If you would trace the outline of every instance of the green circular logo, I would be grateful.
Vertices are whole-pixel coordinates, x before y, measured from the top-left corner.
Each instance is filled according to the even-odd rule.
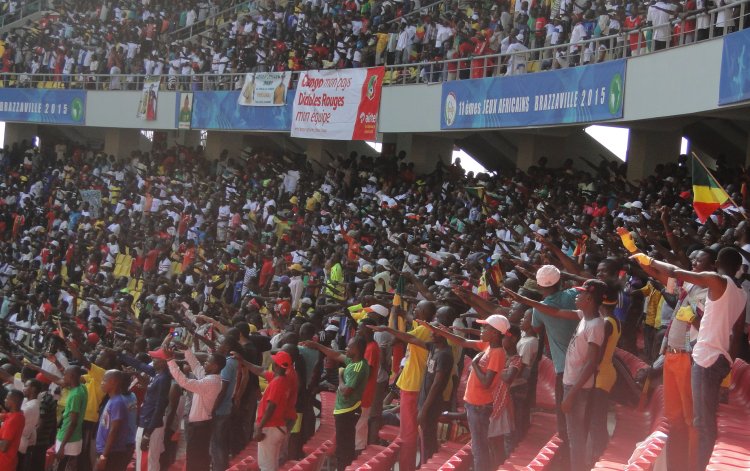
[[[372,100],[375,94],[375,88],[377,81],[377,76],[373,75],[374,76],[371,76],[368,82],[367,89],[367,99]]]
[[[80,121],[83,119],[84,111],[84,107],[82,102],[80,98],[74,98],[71,103],[71,118],[75,121]]]
[[[615,74],[611,80],[609,88],[608,105],[610,114],[615,115],[619,113],[622,108],[623,102],[623,82],[620,74]]]

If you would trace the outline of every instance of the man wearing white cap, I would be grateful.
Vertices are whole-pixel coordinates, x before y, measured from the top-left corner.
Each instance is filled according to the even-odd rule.
[[[564,415],[561,410],[561,405],[563,398],[563,375],[567,348],[578,324],[576,320],[561,319],[544,314],[536,309],[532,310],[532,326],[538,333],[546,332],[549,343],[552,359],[556,374],[556,382],[555,393],[558,433],[563,440],[567,442],[567,429]],[[575,301],[577,294],[576,289],[561,290],[561,274],[559,269],[552,265],[544,265],[537,270],[536,280],[540,292],[544,298],[542,303],[559,309],[572,310],[576,308]]]

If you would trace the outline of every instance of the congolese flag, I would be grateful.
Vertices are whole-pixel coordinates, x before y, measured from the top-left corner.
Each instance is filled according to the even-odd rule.
[[[726,205],[730,198],[724,189],[708,171],[695,154],[692,154],[692,170],[693,202],[694,210],[701,223],[705,223],[712,213]]]

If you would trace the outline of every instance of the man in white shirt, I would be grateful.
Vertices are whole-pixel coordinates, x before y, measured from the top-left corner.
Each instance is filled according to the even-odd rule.
[[[647,18],[647,22],[650,22],[654,27],[653,37],[654,45],[654,50],[658,50],[665,49],[671,37],[671,21],[674,16],[678,6],[668,1],[660,1],[648,7]]]
[[[40,412],[40,403],[38,396],[42,388],[41,384],[35,379],[30,379],[24,384],[23,392],[25,398],[21,407],[25,419],[25,423],[18,450],[19,456],[19,464],[18,469],[24,469],[22,464],[28,458],[26,457],[30,447],[36,446],[37,429],[39,424]]]
[[[509,56],[507,64],[506,75],[507,76],[526,74],[527,54],[524,53],[529,49],[521,43],[516,37],[509,37],[509,44],[506,52]]]
[[[719,402],[720,386],[723,380],[730,372],[733,359],[736,355],[743,331],[745,306],[747,295],[734,277],[741,267],[743,259],[739,251],[733,247],[725,247],[718,254],[716,264],[716,272],[700,272],[684,271],[673,265],[655,261],[642,254],[635,254],[634,258],[651,273],[655,272],[663,277],[675,278],[679,282],[686,282],[709,289],[702,317],[695,313],[686,321],[694,325],[699,323],[697,340],[692,352],[691,383],[693,406],[693,422],[698,438],[695,469],[705,469],[712,454],[717,435],[716,415]]]
[[[714,35],[719,36],[725,33],[730,33],[734,29],[735,21],[732,14],[733,8],[723,8],[717,11],[716,16],[716,22]],[[734,0],[719,0],[718,7],[724,7],[734,2]]]
[[[222,389],[222,380],[219,374],[226,364],[226,358],[216,353],[210,354],[204,365],[199,363],[194,353],[190,350],[184,350],[185,359],[193,372],[194,379],[190,379],[185,376],[180,367],[173,358],[168,361],[168,367],[171,374],[177,384],[187,391],[193,393],[192,401],[187,423],[186,471],[203,471],[210,468],[211,458],[209,450],[211,435],[211,420],[215,404]],[[164,352],[171,357],[173,352],[166,348]]]
[[[581,47],[580,43],[585,39],[586,31],[582,21],[579,19],[576,23],[571,32],[569,54],[570,65],[574,66],[579,64],[581,51]]]

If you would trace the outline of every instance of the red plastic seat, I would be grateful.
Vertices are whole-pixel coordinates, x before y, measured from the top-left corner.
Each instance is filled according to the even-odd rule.
[[[556,375],[552,361],[543,355],[538,364],[538,373],[536,393],[536,407],[547,410],[554,410],[556,405],[555,400],[555,393]]]

